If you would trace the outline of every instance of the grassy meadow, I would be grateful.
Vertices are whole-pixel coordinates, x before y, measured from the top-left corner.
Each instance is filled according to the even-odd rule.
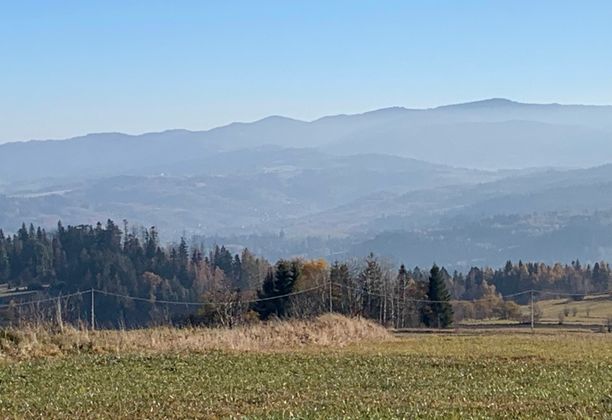
[[[244,418],[413,418],[417,417],[494,418],[603,418],[612,416],[612,335],[595,333],[541,332],[464,332],[392,336],[381,328],[364,321],[328,316],[314,324],[289,322],[235,332],[190,331],[196,338],[188,340],[185,332],[162,329],[157,331],[80,333],[75,331],[48,335],[33,330],[28,336],[2,338],[4,359],[0,364],[0,417],[5,418]],[[41,346],[36,356],[18,350],[21,344],[29,351]],[[45,354],[40,350],[55,343],[57,348]],[[286,339],[275,340],[279,334]]]
[[[612,318],[612,295],[608,294],[597,296],[589,296],[583,300],[561,299],[552,299],[539,301],[538,306],[541,311],[540,321],[547,322],[558,323],[562,314],[562,322],[566,324],[576,323],[591,324],[606,324],[608,318]],[[523,307],[523,313],[529,314],[529,307]]]

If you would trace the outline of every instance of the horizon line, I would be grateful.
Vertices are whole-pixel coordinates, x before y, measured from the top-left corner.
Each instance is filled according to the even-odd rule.
[[[523,102],[501,97],[493,97],[489,98],[466,101],[428,107],[409,107],[398,105],[378,108],[361,112],[349,113],[342,113],[323,115],[313,119],[301,119],[279,114],[273,114],[253,120],[245,121],[234,121],[224,124],[202,129],[176,128],[171,128],[155,131],[141,131],[137,132],[117,131],[94,131],[69,137],[57,138],[37,138],[17,140],[0,141],[0,146],[12,144],[35,142],[44,142],[67,141],[84,138],[84,137],[100,135],[120,135],[132,137],[146,136],[146,135],[167,133],[172,131],[194,133],[203,133],[239,124],[253,124],[275,118],[285,120],[291,120],[300,123],[312,123],[329,118],[358,116],[390,110],[415,111],[430,111],[455,107],[472,105],[501,104],[506,105],[535,106],[589,107],[598,108],[612,107],[612,104],[598,104],[546,102]]]

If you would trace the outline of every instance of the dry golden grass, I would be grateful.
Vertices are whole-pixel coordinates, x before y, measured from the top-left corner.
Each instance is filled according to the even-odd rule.
[[[539,301],[538,305],[542,312],[541,321],[546,322],[559,323],[559,313],[564,313],[563,324],[580,323],[599,324],[606,325],[608,317],[612,317],[612,295],[600,295],[585,298],[584,300],[577,301],[569,299],[552,299]],[[524,313],[528,314],[530,309],[528,305],[524,309]]]
[[[68,327],[61,332],[50,328],[36,327],[0,330],[0,359],[9,360],[19,360],[79,353],[153,353],[196,353],[214,350],[257,351],[275,351],[306,347],[342,347],[364,341],[387,341],[395,339],[388,331],[374,322],[360,318],[349,318],[334,314],[321,316],[314,320],[305,321],[297,320],[271,322],[238,327],[233,329],[219,328],[182,328],[161,327],[133,330],[112,330],[90,331]]]

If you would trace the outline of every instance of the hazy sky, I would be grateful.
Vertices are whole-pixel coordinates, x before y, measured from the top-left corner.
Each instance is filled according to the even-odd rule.
[[[275,113],[308,120],[326,114],[359,112],[387,106],[424,107],[491,97],[505,97],[521,101],[612,104],[612,1],[430,1],[287,1],[35,1],[0,2],[0,142],[36,138],[62,138],[90,132],[115,131],[134,133],[175,128],[204,129],[234,121],[249,121]]]

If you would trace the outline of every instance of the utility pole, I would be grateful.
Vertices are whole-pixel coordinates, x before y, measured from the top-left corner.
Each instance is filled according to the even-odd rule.
[[[95,307],[94,294],[94,290],[92,287],[91,292],[91,309],[90,314],[91,318],[90,321],[91,325],[91,329],[92,331],[95,330]]]
[[[532,289],[531,291],[531,329],[533,332],[534,328],[534,293]]]
[[[61,309],[61,297],[60,295],[57,299],[56,314],[56,320],[61,332],[63,332],[63,323]]]
[[[331,314],[333,311],[333,306],[332,289],[332,283],[333,285],[331,278],[329,280],[329,313]]]

